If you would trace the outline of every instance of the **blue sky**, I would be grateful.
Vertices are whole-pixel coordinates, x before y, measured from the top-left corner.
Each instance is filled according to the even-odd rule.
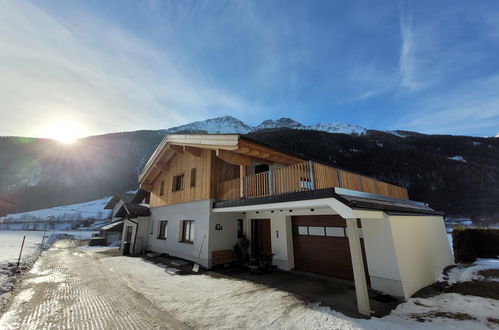
[[[428,133],[491,136],[499,134],[499,1],[146,1],[2,1],[0,8],[0,135],[48,136],[55,122],[77,122],[82,135],[141,129],[159,129],[228,114],[254,125],[270,118],[290,117],[305,124],[320,122],[343,122],[381,130],[403,129]]]

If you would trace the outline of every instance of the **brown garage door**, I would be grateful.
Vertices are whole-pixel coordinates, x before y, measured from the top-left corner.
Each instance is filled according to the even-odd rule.
[[[346,221],[339,216],[331,215],[319,215],[315,216],[292,216],[293,236],[293,244],[295,263],[296,269],[325,274],[347,279],[353,279],[353,272],[348,239],[346,236]],[[367,274],[367,268],[363,240],[361,237],[361,244],[364,257],[364,266]]]

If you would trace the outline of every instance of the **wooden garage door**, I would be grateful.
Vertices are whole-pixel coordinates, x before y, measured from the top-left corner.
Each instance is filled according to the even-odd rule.
[[[302,270],[324,274],[347,279],[353,279],[353,272],[348,239],[346,236],[346,221],[339,216],[329,215],[318,215],[316,216],[296,216],[292,217],[293,234],[293,244],[295,263],[295,268]],[[363,240],[361,237],[361,244],[365,262],[365,254]],[[367,264],[364,262],[365,269],[367,274]]]

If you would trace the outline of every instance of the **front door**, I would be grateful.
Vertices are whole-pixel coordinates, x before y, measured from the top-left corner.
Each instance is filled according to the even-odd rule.
[[[251,238],[252,252],[252,258],[258,258],[263,255],[272,253],[271,242],[270,219],[252,219],[252,234]]]
[[[130,242],[132,238],[132,234],[133,226],[127,226],[126,229],[126,235],[125,242]]]

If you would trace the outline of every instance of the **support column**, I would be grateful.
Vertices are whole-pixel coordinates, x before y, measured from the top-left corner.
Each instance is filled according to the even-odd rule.
[[[359,313],[370,317],[370,307],[364,265],[360,241],[357,224],[357,219],[349,218],[346,221],[348,238],[351,256],[357,302]]]
[[[244,198],[244,178],[246,174],[246,166],[242,165],[240,165],[240,176],[239,180],[240,186],[240,198]]]

